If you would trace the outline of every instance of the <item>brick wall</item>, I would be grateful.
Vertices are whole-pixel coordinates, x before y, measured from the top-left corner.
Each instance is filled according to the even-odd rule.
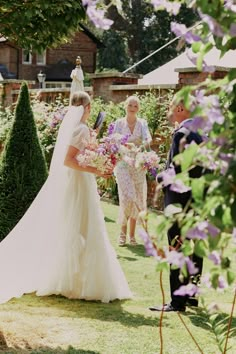
[[[113,84],[114,85],[122,85],[122,87],[127,86],[127,90],[124,89],[124,92],[128,90],[129,85],[133,85],[136,84],[137,86],[138,79],[141,75],[131,74],[114,73],[110,72],[112,73],[102,73],[89,75],[93,89],[93,96],[96,97],[100,97],[106,102],[112,101],[116,102],[120,102],[124,98],[122,97],[126,97],[126,92],[116,95],[112,89]]]
[[[183,87],[181,86],[200,84],[198,83],[205,81],[206,77],[210,77],[213,79],[219,79],[224,78],[227,74],[229,70],[229,69],[221,67],[215,67],[215,72],[211,73],[205,72],[198,72],[196,68],[176,69],[175,69],[179,74],[179,79],[178,84],[179,82],[179,88]]]

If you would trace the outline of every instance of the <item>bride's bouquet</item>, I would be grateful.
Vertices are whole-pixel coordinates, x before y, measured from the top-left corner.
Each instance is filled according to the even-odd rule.
[[[81,166],[91,166],[96,168],[103,173],[114,168],[118,161],[122,159],[122,151],[121,147],[125,145],[127,141],[129,136],[125,136],[118,134],[113,134],[110,136],[105,137],[99,141],[96,136],[96,133],[93,131],[91,131],[90,140],[84,151],[78,154],[76,158],[78,162]]]

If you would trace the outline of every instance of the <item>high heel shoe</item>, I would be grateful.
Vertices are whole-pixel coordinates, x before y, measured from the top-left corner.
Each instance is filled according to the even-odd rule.
[[[134,236],[131,237],[130,235],[130,245],[135,246],[137,245],[137,243]]]
[[[126,234],[122,232],[121,233],[119,237],[118,245],[120,246],[124,246],[126,243]]]

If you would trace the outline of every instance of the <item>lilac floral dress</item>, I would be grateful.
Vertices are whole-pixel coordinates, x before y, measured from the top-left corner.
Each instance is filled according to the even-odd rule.
[[[118,187],[119,201],[119,206],[120,204],[118,221],[120,224],[125,225],[130,217],[137,219],[140,211],[146,210],[147,194],[146,172],[144,170],[136,169],[132,166],[129,166],[125,161],[120,161],[117,165],[114,172],[115,174]],[[150,143],[152,139],[145,119],[138,118],[132,133],[127,123],[126,118],[120,118],[115,123],[113,133],[118,133],[124,135],[129,135],[127,143],[133,143],[137,146]],[[130,152],[131,156],[134,153]]]

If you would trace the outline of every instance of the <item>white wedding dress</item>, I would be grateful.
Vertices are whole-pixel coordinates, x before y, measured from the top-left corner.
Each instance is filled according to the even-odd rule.
[[[19,297],[26,293],[36,292],[38,296],[58,294],[75,299],[97,300],[108,302],[117,299],[127,299],[132,297],[129,287],[114,250],[111,245],[105,227],[104,216],[101,209],[95,176],[92,174],[68,168],[63,165],[65,155],[68,145],[73,145],[81,149],[85,143],[89,133],[88,127],[80,121],[83,111],[83,106],[76,107],[71,106],[61,125],[51,165],[49,177],[26,213],[16,226],[0,244],[0,303],[4,303],[14,297]]]

